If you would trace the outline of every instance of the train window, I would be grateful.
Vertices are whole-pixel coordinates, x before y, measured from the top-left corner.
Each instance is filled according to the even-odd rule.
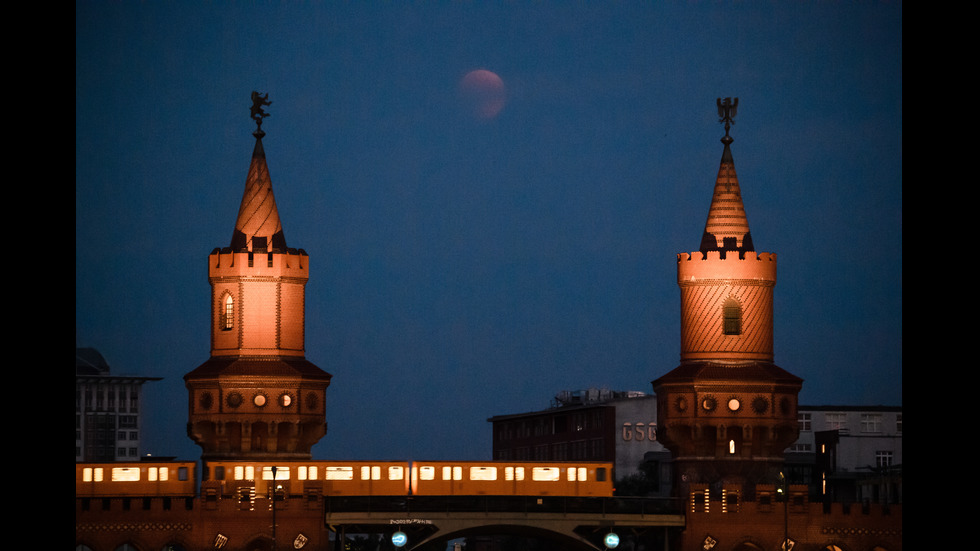
[[[186,467],[179,467],[178,470],[178,480],[183,481],[189,480],[188,479],[188,468]]]
[[[167,481],[169,478],[169,472],[167,467],[162,467],[158,468],[154,467],[150,467],[148,470],[148,480],[152,482],[159,480],[160,481]]]
[[[361,480],[381,480],[381,466],[361,466]]]
[[[234,480],[255,480],[254,466],[243,466],[239,465],[234,467]]]
[[[442,469],[442,480],[455,480],[457,481],[462,480],[462,466],[444,466]]]
[[[587,469],[581,466],[578,470],[578,480],[583,482],[588,480],[587,472]]]
[[[102,482],[104,477],[103,468],[100,467],[96,468],[87,467],[83,469],[83,481],[86,482]]]
[[[132,481],[140,481],[140,473],[139,468],[118,467],[116,468],[112,468],[111,475],[111,479],[113,482]]]
[[[435,467],[431,466],[423,466],[419,468],[419,476],[420,480],[435,480]]]
[[[224,480],[225,478],[225,467],[223,466],[217,466],[214,470],[215,475],[214,478],[216,480]]]
[[[314,465],[315,466],[301,466],[297,467],[297,480],[318,480],[318,467]]]
[[[532,480],[537,481],[556,481],[560,480],[561,474],[560,469],[555,467],[534,467],[532,470]]]
[[[404,476],[404,468],[401,466],[390,466],[388,470],[388,476],[389,480],[403,480]]]
[[[325,478],[328,480],[353,480],[353,467],[349,466],[337,466],[335,467],[326,467]]]
[[[569,467],[567,470],[567,477],[568,481],[572,482],[576,481],[577,478],[576,473],[577,469],[574,467]]]
[[[605,467],[601,467],[596,469],[596,480],[602,482],[606,480],[606,469]]]
[[[290,467],[278,467],[277,465],[275,475],[275,480],[290,480]],[[262,467],[262,480],[273,480],[272,466]]]
[[[475,481],[493,481],[497,479],[497,471],[496,467],[482,467],[476,466],[471,468],[470,466],[469,479]]]
[[[442,480],[462,480],[462,466],[457,466],[454,467],[450,466],[444,466],[442,469]]]

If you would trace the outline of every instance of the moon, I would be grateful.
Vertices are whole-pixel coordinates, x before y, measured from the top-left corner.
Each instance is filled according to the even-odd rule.
[[[467,73],[460,81],[459,86],[460,94],[465,106],[473,116],[481,120],[489,120],[495,118],[504,108],[506,101],[506,88],[503,81],[498,75],[491,71],[483,69],[479,69]]]

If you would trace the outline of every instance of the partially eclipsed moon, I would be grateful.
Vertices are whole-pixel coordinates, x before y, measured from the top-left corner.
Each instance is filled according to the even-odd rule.
[[[506,100],[506,89],[501,78],[491,71],[480,69],[469,72],[460,80],[460,93],[467,108],[473,115],[482,120],[488,120],[494,118],[504,107]]]

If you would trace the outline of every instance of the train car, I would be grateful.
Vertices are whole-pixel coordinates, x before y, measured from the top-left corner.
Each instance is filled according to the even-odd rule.
[[[81,497],[190,497],[196,494],[195,462],[165,461],[167,462],[120,462],[98,463],[76,463],[76,498]]]
[[[223,460],[205,462],[203,481],[221,481],[222,494],[230,495],[242,488],[249,488],[257,494],[264,495],[269,492],[269,486],[273,480],[273,467],[275,467],[275,482],[288,494],[301,494],[312,486],[327,496],[408,495],[410,470],[408,462],[376,461],[328,461],[306,460],[261,461]]]
[[[612,463],[532,462],[477,462],[421,461],[412,463],[412,494],[417,495],[500,495],[533,496],[613,496]]]

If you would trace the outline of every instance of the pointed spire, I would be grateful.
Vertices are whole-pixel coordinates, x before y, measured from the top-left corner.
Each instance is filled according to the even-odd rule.
[[[265,97],[260,96],[257,92],[252,92],[253,103],[252,118],[258,123],[258,129],[252,134],[257,138],[253,152],[245,189],[231,243],[231,249],[235,251],[266,252],[286,250],[286,245],[274,196],[262,141],[265,134],[261,129],[262,118],[268,116],[260,107],[270,104]]]
[[[712,250],[722,251],[722,256],[727,251],[736,251],[740,254],[754,249],[741,195],[730,147],[733,140],[729,135],[729,130],[737,109],[738,99],[725,98],[725,100],[718,98],[719,115],[725,124],[726,135],[721,139],[724,148],[719,170],[700,248],[702,253]]]

